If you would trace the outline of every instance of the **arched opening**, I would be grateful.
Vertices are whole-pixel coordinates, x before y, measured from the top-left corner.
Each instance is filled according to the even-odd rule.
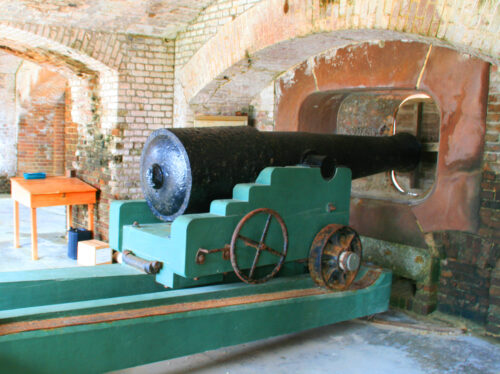
[[[353,181],[352,196],[359,198],[374,198],[400,202],[418,201],[424,199],[432,190],[436,176],[440,121],[440,112],[438,106],[428,94],[414,90],[351,90],[314,92],[305,99],[300,107],[298,115],[298,131],[321,133],[334,133],[348,135],[375,136],[389,136],[403,131],[415,135],[423,145],[422,160],[415,171],[407,173],[398,173],[390,171],[358,179]]]
[[[0,103],[1,141],[3,145],[0,150],[1,193],[10,193],[9,178],[15,176],[20,176],[24,173],[43,172],[50,176],[64,174],[66,169],[71,169],[75,156],[77,141],[77,124],[72,121],[71,110],[71,95],[68,79],[57,72],[46,67],[5,52],[0,52],[0,74],[2,81],[0,88],[4,100]]]
[[[22,177],[24,173],[44,173],[48,176],[60,176],[65,174],[66,170],[73,169],[78,142],[78,124],[72,120],[72,109],[71,88],[67,74],[49,65],[36,63],[21,55],[0,51],[1,76],[3,83],[0,87],[1,94],[4,99],[0,104],[1,132],[0,140],[5,146],[0,148],[1,184],[1,193],[10,193],[10,178],[15,176]],[[65,238],[66,224],[66,209],[63,205],[37,209],[37,226],[38,242],[41,250],[41,262],[36,261],[30,266],[63,267],[76,266],[76,262],[69,260],[66,255],[67,242]],[[2,257],[20,260],[15,262],[22,264],[26,258],[31,258],[31,235],[30,209],[22,204],[19,208],[20,234],[20,249],[8,248],[6,253],[2,252]],[[12,214],[12,201],[5,194],[0,201],[1,209]],[[10,241],[13,234],[12,219],[4,227]],[[11,262],[7,261],[0,270],[13,270]]]
[[[25,173],[43,172],[50,176],[64,175],[66,170],[71,169],[75,156],[77,141],[77,132],[76,125],[71,119],[70,93],[67,79],[61,75],[48,69],[25,60],[16,71],[16,107],[17,143],[17,169],[16,173],[19,177]]]
[[[85,228],[92,227],[89,220],[93,220],[94,238],[100,239],[107,236],[108,224],[109,191],[101,186],[108,186],[111,175],[105,172],[112,158],[111,153],[112,132],[117,123],[118,95],[118,72],[85,53],[62,44],[58,41],[6,25],[0,25],[0,75],[5,68],[10,76],[3,78],[6,83],[0,88],[7,96],[11,105],[7,108],[0,103],[0,120],[3,113],[10,113],[1,124],[0,131],[8,134],[5,141],[11,148],[0,151],[0,170],[4,188],[3,192],[10,192],[9,179],[13,176],[21,176],[26,172],[45,172],[48,176],[65,175],[70,170],[75,171],[74,176],[102,191],[91,212],[85,205],[76,205],[70,210],[73,226]],[[64,235],[68,219],[65,206],[57,206],[62,209],[60,226],[43,229],[42,218],[37,219],[40,234],[50,235],[57,239]],[[29,247],[31,242],[27,234],[24,244],[21,231],[21,248]],[[24,225],[29,231],[30,221],[25,219]],[[63,248],[60,252],[63,259],[67,256]],[[2,58],[8,67],[2,68]],[[2,166],[9,162],[9,167]],[[46,259],[51,262],[49,254]]]
[[[415,200],[425,198],[431,191],[434,185],[437,169],[437,156],[439,147],[440,111],[437,105],[429,95],[424,93],[416,93],[407,97],[399,104],[394,113],[392,133],[405,132],[411,133],[417,137],[423,146],[421,160],[415,171],[408,175],[400,177],[395,171],[391,171],[391,182],[397,191],[407,198]]]

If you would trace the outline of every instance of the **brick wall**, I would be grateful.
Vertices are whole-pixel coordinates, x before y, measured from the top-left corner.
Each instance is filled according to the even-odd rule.
[[[16,153],[17,149],[16,144],[17,134],[15,110],[16,105],[15,92],[15,73],[19,66],[22,60],[12,55],[4,53],[0,53],[0,145],[0,193],[10,193],[10,177],[14,176],[16,171]]]
[[[499,316],[500,304],[500,259],[500,144],[500,77],[498,66],[492,65],[490,71],[490,80],[486,124],[486,141],[484,149],[483,172],[480,195],[481,199],[480,213],[481,223],[478,234],[473,234],[458,232],[435,233],[436,242],[441,249],[443,257],[441,264],[441,274],[438,293],[438,309],[444,312],[462,316],[476,321],[486,325],[489,333],[500,336],[500,320]]]
[[[491,274],[499,254],[497,245],[489,239],[477,235],[459,232],[434,233],[436,241],[442,249],[444,258],[441,262],[441,271],[438,292],[438,310],[447,313],[458,315],[484,324],[487,320],[489,305],[489,294]]]
[[[490,301],[487,320],[487,331],[497,336],[500,336],[500,73],[498,65],[492,65],[490,71],[490,87],[489,92],[486,124],[487,122],[483,180],[481,194],[481,204],[480,213],[482,221],[479,233],[483,237],[488,238],[493,246],[492,250],[497,260],[494,268],[491,273],[490,280]]]
[[[109,204],[111,200],[143,198],[140,186],[140,157],[143,146],[150,133],[155,129],[172,126],[174,65],[174,42],[158,38],[124,35],[117,35],[116,39],[123,54],[118,67],[116,79],[110,78],[111,82],[101,80],[79,88],[87,92],[91,99],[91,106],[87,109],[92,115],[91,125],[78,125],[78,141],[75,164],[77,171],[77,175],[100,190],[96,217],[98,224],[96,228],[98,237],[107,238],[109,215]],[[80,225],[86,225],[86,210],[81,208],[75,210],[75,220]],[[116,109],[116,116],[110,125],[103,124],[103,118],[106,117],[106,123],[114,118],[109,113],[109,107]],[[111,97],[107,111],[103,106],[102,95]],[[112,97],[115,84],[117,88],[116,98]],[[73,86],[72,93],[76,92]]]
[[[176,40],[176,46],[175,50],[176,60],[176,67],[180,68],[202,47],[204,43],[216,34],[220,29],[223,26],[245,12],[257,3],[261,2],[261,0],[217,0],[203,10],[197,18],[189,24],[185,31],[180,32]],[[226,50],[232,47],[229,45],[219,46]]]
[[[24,63],[16,75],[16,86],[18,101],[17,111],[18,117],[17,158],[17,174],[21,175],[25,172],[44,172],[49,175],[64,175],[65,157],[64,133],[65,123],[65,99],[64,95],[66,84],[66,80],[58,74],[31,63]]]
[[[500,240],[500,142],[500,73],[498,65],[492,65],[490,72],[490,81],[486,122],[487,126],[486,131],[486,143],[484,148],[483,171],[484,169],[481,194],[481,204],[480,213],[482,221],[479,234],[482,236],[490,238],[499,244]]]
[[[498,260],[494,269],[491,274],[490,282],[489,299],[489,304],[486,329],[491,335],[500,336],[500,260]]]
[[[76,152],[78,141],[78,125],[72,120],[71,111],[71,105],[72,101],[71,96],[71,90],[67,87],[64,94],[65,98],[65,109],[64,114],[65,116],[64,121],[65,125],[64,130],[64,170],[73,170],[75,167],[74,163],[75,161]]]
[[[174,42],[157,38],[135,37],[127,36],[128,52],[120,67],[119,99],[118,108],[118,126],[113,132],[116,140],[113,151],[112,160],[114,179],[111,192],[115,198],[142,198],[139,182],[140,156],[144,143],[151,132],[156,129],[172,126],[173,106],[174,52]]]
[[[274,104],[275,100],[274,86],[274,82],[271,82],[268,86],[261,91],[250,104],[253,109],[253,117],[252,119],[256,128],[262,131],[272,131],[274,128]]]
[[[10,23],[0,22],[0,33],[8,40],[6,44],[12,54],[58,72],[67,79],[70,93],[66,105],[66,119],[70,125],[66,128],[70,143],[65,150],[67,163],[75,170],[77,176],[100,190],[95,216],[97,221],[96,238],[107,238],[109,202],[114,199],[140,198],[139,173],[140,150],[150,132],[156,128],[172,126],[173,104],[174,41],[155,37],[144,37],[93,31],[64,27],[50,27],[34,24]],[[77,208],[74,212],[74,220],[77,225],[86,225],[87,215],[86,210]],[[68,157],[74,153],[73,160]]]
[[[0,106],[0,193],[10,193],[10,185],[9,178],[15,175],[16,167],[16,143],[15,108],[15,73],[0,73],[0,96],[2,99],[2,103]]]

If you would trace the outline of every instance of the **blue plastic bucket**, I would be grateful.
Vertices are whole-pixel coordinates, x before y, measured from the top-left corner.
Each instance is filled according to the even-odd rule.
[[[89,230],[81,228],[70,228],[68,231],[68,247],[67,256],[75,261],[77,258],[77,250],[78,242],[81,241],[88,240],[92,239],[92,234]]]

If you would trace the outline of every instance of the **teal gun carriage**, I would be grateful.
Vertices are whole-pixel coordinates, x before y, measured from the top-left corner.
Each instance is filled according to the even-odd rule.
[[[116,201],[111,203],[109,234],[111,247],[123,253],[123,259],[156,274],[146,274],[129,266],[117,264],[92,267],[0,274],[0,329],[0,360],[3,370],[10,373],[101,372],[129,367],[307,329],[382,312],[388,308],[391,285],[391,271],[361,263],[361,246],[358,234],[349,227],[349,203],[352,176],[366,175],[359,155],[349,158],[330,151],[322,135],[298,134],[265,135],[246,129],[185,129],[153,133],[142,155],[157,135],[175,137],[176,170],[156,152],[150,163],[143,157],[143,186],[147,200]],[[419,145],[412,136],[402,135],[383,139],[335,138],[332,143],[348,141],[349,147],[338,146],[342,152],[377,151],[367,163],[368,174],[386,169],[414,167],[418,161]],[[237,155],[225,163],[221,161],[239,147],[236,140],[219,152],[224,153],[212,170],[207,170],[206,147],[197,154],[198,139],[213,139],[219,131],[233,134],[245,143],[257,137],[261,146],[245,145],[245,158]],[[231,177],[228,184],[219,181],[253,155],[258,161],[245,166],[240,179]],[[151,195],[172,197],[169,203],[149,201]]]
[[[269,217],[270,221],[264,244],[275,251],[262,250],[258,260],[259,266],[271,266],[270,273],[279,261],[284,250],[284,242],[288,243],[285,261],[290,262],[307,259],[315,236],[324,227],[332,223],[348,225],[351,172],[346,168],[338,168],[332,180],[324,180],[318,168],[296,167],[272,167],[264,169],[254,183],[239,184],[234,187],[233,199],[212,201],[209,213],[187,214],[179,216],[172,222],[158,222],[152,213],[147,217],[149,210],[146,202],[113,202],[111,209],[112,225],[110,235],[112,248],[129,250],[139,257],[152,261],[163,262],[162,270],[155,276],[158,282],[170,287],[209,283],[222,280],[225,273],[234,271],[230,258],[230,248],[235,229],[244,216],[259,209],[268,209],[256,214],[244,224],[239,235],[259,243]],[[236,263],[241,271],[251,269],[257,250],[240,238],[235,244]],[[269,210],[277,213],[286,227],[286,235],[277,218]],[[133,213],[141,211],[139,217]]]

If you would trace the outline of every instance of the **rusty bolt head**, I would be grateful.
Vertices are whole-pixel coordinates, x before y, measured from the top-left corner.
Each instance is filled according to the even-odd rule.
[[[205,254],[201,253],[199,253],[196,257],[196,263],[199,264],[203,264],[205,261]]]
[[[326,209],[327,212],[332,212],[336,210],[336,208],[333,203],[328,203]]]
[[[226,244],[222,252],[222,256],[223,260],[230,260],[230,245]]]

